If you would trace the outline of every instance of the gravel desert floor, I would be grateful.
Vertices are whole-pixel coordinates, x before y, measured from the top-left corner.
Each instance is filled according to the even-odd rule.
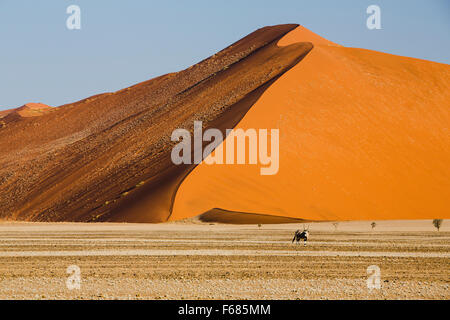
[[[310,223],[310,240],[306,246],[291,244],[294,231],[302,225],[250,225],[242,226],[188,222],[161,224],[100,224],[42,223],[0,223],[0,299],[450,299],[450,229],[445,220],[440,232],[435,231],[430,220],[415,221],[378,221],[373,231],[370,222]],[[367,270],[369,266],[379,266],[381,289],[369,289],[368,284],[374,276]],[[80,288],[70,286],[77,275],[68,270],[69,265],[79,267]]]

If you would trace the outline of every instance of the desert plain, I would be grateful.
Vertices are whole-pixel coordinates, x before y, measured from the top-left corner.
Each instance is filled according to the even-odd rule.
[[[369,221],[309,223],[310,237],[307,246],[291,244],[294,231],[302,228],[303,224],[230,225],[189,220],[162,224],[76,223],[34,223],[6,222],[0,223],[0,299],[293,299],[450,299],[450,226],[444,222],[439,233],[429,220],[401,221],[377,221],[373,230]],[[373,265],[380,267],[381,289],[369,289],[367,268]],[[80,288],[70,290],[66,283],[71,274],[67,274],[67,268],[73,265],[80,267]]]

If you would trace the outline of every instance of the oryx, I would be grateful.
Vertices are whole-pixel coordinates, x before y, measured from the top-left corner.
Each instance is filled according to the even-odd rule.
[[[304,246],[308,245],[307,244],[307,242],[309,235],[309,225],[308,228],[303,227],[303,231],[298,230],[296,231],[293,239],[292,242],[292,244],[295,240],[297,244],[303,239],[304,241]]]

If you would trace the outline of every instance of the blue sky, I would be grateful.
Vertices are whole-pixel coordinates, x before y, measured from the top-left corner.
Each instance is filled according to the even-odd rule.
[[[268,25],[287,23],[297,23],[330,40],[346,46],[359,47],[450,64],[450,0],[316,0],[312,1],[292,0],[269,1],[265,0],[129,0],[0,0],[0,110],[16,107],[28,102],[40,102],[55,106],[75,101],[102,92],[114,91],[165,73],[181,70],[211,55],[258,28]],[[369,30],[366,26],[366,8],[373,4],[380,6],[382,30]],[[66,9],[71,3],[81,7],[81,30],[68,30],[66,26],[67,14]]]

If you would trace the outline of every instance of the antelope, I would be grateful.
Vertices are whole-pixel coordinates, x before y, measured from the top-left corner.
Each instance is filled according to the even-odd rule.
[[[306,247],[309,234],[309,225],[308,228],[305,228],[305,225],[302,232],[299,230],[296,231],[293,239],[292,242],[292,244],[295,240],[297,244],[299,243],[302,238],[304,241],[304,247],[305,245]]]

